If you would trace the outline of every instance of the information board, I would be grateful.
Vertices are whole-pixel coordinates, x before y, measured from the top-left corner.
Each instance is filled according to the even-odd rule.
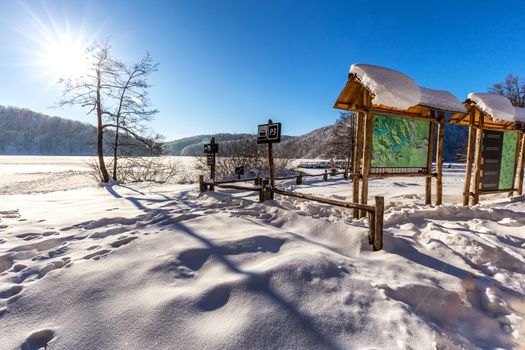
[[[394,116],[376,115],[374,117],[371,168],[371,173],[427,173],[427,167],[428,151],[430,132],[430,122],[414,119]]]
[[[503,191],[512,189],[513,185],[516,157],[516,150],[518,137],[517,132],[510,131],[506,132],[485,130],[483,134],[482,151],[481,172],[480,181],[481,191]]]

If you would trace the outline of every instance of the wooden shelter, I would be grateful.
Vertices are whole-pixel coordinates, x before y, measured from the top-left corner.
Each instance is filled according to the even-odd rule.
[[[445,119],[445,113],[459,119],[468,113],[465,108],[450,92],[419,87],[414,80],[400,72],[381,67],[371,65],[353,64],[345,86],[334,104],[334,108],[353,111],[357,113],[353,169],[353,202],[367,205],[368,197],[368,182],[370,178],[387,177],[425,177],[425,204],[431,204],[431,179],[436,177],[436,205],[442,205],[442,189],[443,139]],[[373,156],[374,128],[374,121],[379,117],[388,122],[388,118],[428,122],[426,140],[423,144],[426,145],[426,149],[414,149],[422,154],[420,160],[424,157],[424,164],[419,164],[415,167],[389,167],[373,166],[372,161]],[[434,152],[436,156],[436,172],[432,172],[432,160]],[[361,195],[359,199],[359,182],[360,178],[362,182]],[[365,215],[363,211],[360,215],[354,210],[354,217]],[[436,123],[437,125],[437,144],[435,135]],[[376,149],[376,154],[381,153]],[[392,132],[387,129],[386,133]]]
[[[523,181],[525,146],[525,109],[513,107],[509,100],[505,96],[487,93],[470,93],[465,103],[469,115],[462,116],[453,116],[449,123],[468,126],[469,130],[468,137],[466,175],[463,197],[463,204],[468,206],[470,197],[472,205],[479,204],[479,195],[507,192],[510,197],[515,190],[521,195],[523,191]],[[518,178],[518,184],[516,188],[516,174]]]

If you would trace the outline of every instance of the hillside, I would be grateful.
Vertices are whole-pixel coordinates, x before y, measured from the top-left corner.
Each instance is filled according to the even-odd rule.
[[[49,116],[26,109],[21,108],[0,106],[0,154],[7,155],[95,155],[96,151],[95,143],[96,135],[95,128],[90,124],[58,117]],[[335,125],[329,125],[295,137],[283,135],[281,146],[286,148],[295,158],[317,158],[324,159],[329,158],[329,142]],[[166,143],[168,151],[173,156],[191,156],[202,153],[202,144],[215,137],[220,144],[225,144],[249,138],[254,138],[254,135],[245,133],[236,134],[228,133],[199,135],[175,140]],[[454,161],[456,153],[464,147],[468,128],[447,124],[445,128],[444,160],[448,162]],[[111,135],[107,139],[111,139]]]
[[[9,155],[91,155],[95,154],[96,130],[92,125],[76,121],[58,117],[53,117],[22,108],[0,106],[0,154]]]
[[[249,138],[254,136],[250,134],[241,133],[239,134],[223,133],[214,134],[198,135],[170,141],[166,143],[167,147],[171,155],[178,156],[190,156],[195,154],[194,151],[202,152],[201,148],[204,143],[208,143],[212,137],[216,138],[217,142],[221,142],[235,140],[239,140]]]

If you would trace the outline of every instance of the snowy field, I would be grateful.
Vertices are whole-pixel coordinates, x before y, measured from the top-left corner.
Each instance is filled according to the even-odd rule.
[[[222,191],[199,195],[196,185],[138,184],[98,187],[89,175],[88,159],[79,157],[0,157],[0,349],[37,349],[47,344],[47,349],[325,349],[524,349],[525,341],[525,197],[508,198],[504,195],[482,197],[482,204],[471,209],[460,206],[464,169],[456,165],[444,170],[444,206],[437,208],[423,206],[423,180],[410,178],[375,179],[370,182],[370,201],[375,194],[386,196],[384,251],[373,252],[368,244],[366,220],[351,220],[351,211],[283,197],[260,204],[252,193]],[[352,185],[338,177],[327,182],[309,178],[304,185],[295,187],[292,181],[279,184],[285,188],[349,200]]]

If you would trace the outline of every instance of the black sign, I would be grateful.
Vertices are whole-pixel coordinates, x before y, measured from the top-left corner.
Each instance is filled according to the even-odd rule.
[[[238,175],[244,175],[245,169],[245,167],[243,166],[236,166],[235,169],[235,174]]]
[[[207,156],[207,165],[212,166],[210,165],[215,165],[215,153],[208,153]]]
[[[209,144],[204,144],[204,153],[209,154],[213,154],[218,153],[218,143],[211,143]]]
[[[279,143],[281,138],[281,123],[274,123],[272,124],[263,124],[258,126],[257,142],[258,144],[269,143]]]

